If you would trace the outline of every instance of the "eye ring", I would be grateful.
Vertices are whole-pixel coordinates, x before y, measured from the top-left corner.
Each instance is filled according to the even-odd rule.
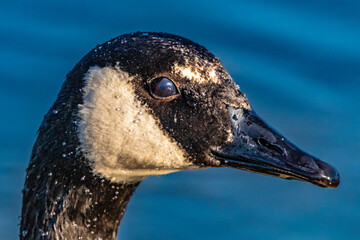
[[[166,77],[158,77],[154,79],[149,83],[149,89],[151,96],[155,98],[156,99],[163,99],[170,100],[175,98],[179,96],[180,95],[177,87],[174,82],[170,79]]]

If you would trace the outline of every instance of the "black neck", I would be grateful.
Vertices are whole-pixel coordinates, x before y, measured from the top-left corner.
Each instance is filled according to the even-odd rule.
[[[38,137],[33,149],[31,158],[27,173],[25,185],[23,192],[23,201],[20,232],[20,239],[107,239],[116,239],[119,226],[128,202],[139,183],[116,184],[92,174],[91,163],[84,158],[77,135],[77,118],[78,104],[82,103],[83,76],[89,67],[80,63],[69,74],[53,106],[45,116],[38,133]]]
[[[129,200],[139,183],[127,184],[113,184],[108,181],[92,175],[86,174],[82,176],[76,174],[68,178],[69,175],[62,177],[55,173],[51,173],[45,170],[39,175],[32,174],[32,170],[38,167],[30,165],[24,190],[22,216],[20,234],[20,239],[116,239],[119,226]]]
[[[91,164],[84,157],[77,138],[75,122],[72,117],[76,115],[65,108],[77,109],[69,105],[61,105],[56,108],[58,112],[54,112],[52,108],[46,116],[40,128],[38,137],[33,149],[31,158],[27,172],[23,195],[23,202],[20,232],[20,239],[101,239],[106,240],[116,239],[119,226],[128,202],[139,183],[119,184],[113,183],[92,173]]]

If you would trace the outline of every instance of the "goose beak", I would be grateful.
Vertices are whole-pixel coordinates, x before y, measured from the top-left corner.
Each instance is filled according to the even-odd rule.
[[[212,153],[213,157],[220,161],[221,166],[227,167],[231,167],[244,170],[278,177],[291,180],[298,180],[312,183],[318,186],[323,187],[336,188],[340,182],[340,177],[338,172],[334,167],[302,151],[270,127],[252,110],[248,110],[231,106],[227,106],[228,113],[231,121],[232,141],[223,146],[212,149]]]

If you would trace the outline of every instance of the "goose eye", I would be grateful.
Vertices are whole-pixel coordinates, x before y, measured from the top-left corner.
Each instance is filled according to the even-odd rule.
[[[150,84],[151,94],[152,92],[153,97],[158,98],[167,98],[178,94],[178,91],[176,86],[174,83],[174,82],[167,78],[163,77],[161,77],[154,79]]]

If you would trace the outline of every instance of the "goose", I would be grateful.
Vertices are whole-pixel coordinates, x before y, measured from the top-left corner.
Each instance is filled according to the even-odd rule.
[[[229,167],[282,178],[308,182],[321,187],[336,188],[340,182],[339,173],[334,167],[302,151],[264,122],[254,111],[245,96],[218,59],[205,48],[185,38],[167,33],[137,32],[119,36],[96,47],[81,59],[68,74],[54,103],[42,121],[31,155],[23,191],[23,200],[19,239],[116,239],[118,230],[127,205],[134,192],[144,178],[148,176],[165,174],[185,170],[197,170],[212,167]]]

